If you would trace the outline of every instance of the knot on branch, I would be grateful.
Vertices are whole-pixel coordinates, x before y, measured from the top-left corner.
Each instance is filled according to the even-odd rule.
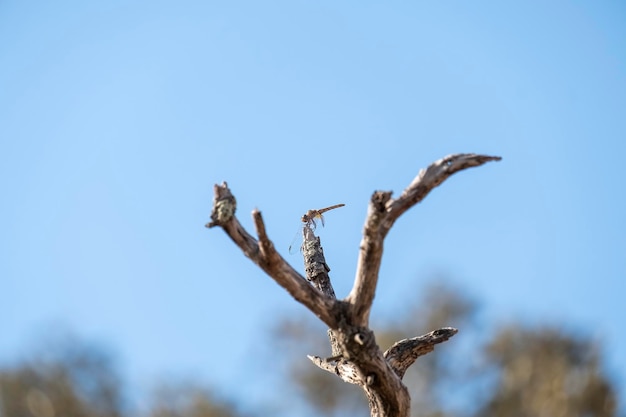
[[[384,212],[386,210],[386,206],[387,202],[391,199],[392,191],[375,191],[371,198],[371,201],[376,211],[380,212]]]
[[[373,331],[365,327],[349,327],[351,328],[339,330],[336,334],[339,350],[343,355],[344,359],[348,359],[348,360],[362,356],[362,352],[372,352],[378,349]]]
[[[211,215],[212,221],[204,225],[208,228],[224,225],[233,217],[236,211],[236,200],[228,187],[226,182],[224,182],[220,185],[214,185],[214,194],[213,207]]]

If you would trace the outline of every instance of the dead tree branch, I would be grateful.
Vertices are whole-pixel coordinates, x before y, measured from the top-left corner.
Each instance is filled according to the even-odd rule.
[[[434,350],[434,346],[447,340],[458,332],[458,330],[450,327],[446,327],[431,332],[421,336],[402,340],[397,342],[384,353],[384,357],[399,377],[403,378],[405,372],[415,361],[418,357],[426,354]]]
[[[421,336],[399,341],[383,354],[376,342],[374,333],[368,328],[370,312],[375,293],[383,250],[384,239],[396,220],[411,207],[421,201],[431,191],[453,174],[467,168],[479,166],[490,161],[499,161],[500,157],[471,154],[457,154],[445,157],[421,171],[397,199],[392,199],[391,192],[376,191],[371,198],[365,223],[354,285],[349,295],[343,300],[337,300],[328,273],[330,269],[325,260],[319,237],[315,236],[309,217],[303,215],[303,252],[305,263],[306,279],[297,272],[278,254],[269,238],[260,212],[255,209],[252,213],[258,240],[245,231],[235,216],[237,202],[225,183],[214,187],[213,209],[208,227],[220,226],[251,260],[259,266],[290,294],[328,325],[332,356],[326,359],[309,355],[310,360],[320,368],[337,375],[344,381],[362,386],[367,396],[372,416],[385,417],[408,417],[410,413],[410,396],[402,380],[406,371],[418,357],[433,350],[435,345],[445,341],[458,332],[453,328],[443,328]]]
[[[472,154],[456,154],[447,156],[433,163],[426,169],[421,171],[397,199],[391,199],[391,192],[376,191],[371,198],[365,223],[353,289],[347,297],[347,301],[352,305],[355,322],[362,326],[368,326],[369,316],[376,289],[382,256],[384,239],[396,220],[411,207],[421,201],[436,187],[456,172],[469,168],[479,166],[490,161],[499,161],[501,157]]]
[[[214,190],[215,197],[213,211],[211,216],[212,220],[206,227],[221,226],[226,233],[244,253],[248,257],[271,277],[295,299],[304,305],[331,328],[337,327],[336,314],[336,300],[323,294],[312,286],[290,265],[284,259],[276,250],[266,234],[265,227],[261,214],[257,209],[253,210],[252,214],[259,239],[259,242],[243,228],[235,216],[235,201],[225,181],[222,185],[215,185]]]

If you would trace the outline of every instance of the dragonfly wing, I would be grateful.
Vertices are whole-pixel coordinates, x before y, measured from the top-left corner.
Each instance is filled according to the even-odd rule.
[[[288,252],[292,255],[298,252],[298,243],[300,232],[300,228],[298,228],[298,230],[294,236],[290,245],[289,244]]]

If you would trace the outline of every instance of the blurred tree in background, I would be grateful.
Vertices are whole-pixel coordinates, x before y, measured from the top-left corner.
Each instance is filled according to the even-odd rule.
[[[65,335],[44,341],[41,348],[29,359],[24,360],[8,368],[0,369],[0,417],[135,417],[139,413],[127,406],[125,398],[128,394],[114,364],[112,356],[99,347],[82,341],[74,337]],[[146,417],[235,417],[239,416],[234,406],[217,399],[208,389],[200,387],[196,384],[182,383],[158,387],[146,411],[139,414]]]
[[[589,339],[556,327],[535,328],[515,323],[501,329],[487,329],[477,321],[478,304],[462,293],[444,285],[430,285],[423,293],[419,307],[410,313],[377,327],[377,341],[384,350],[397,340],[445,326],[452,326],[460,329],[459,335],[448,344],[437,347],[433,353],[420,357],[407,373],[405,380],[412,397],[412,415],[423,417],[608,417],[617,415],[617,397],[612,382],[605,372],[600,348]],[[290,378],[310,410],[323,415],[368,415],[366,400],[361,390],[307,363],[302,353],[328,356],[328,340],[325,333],[315,321],[304,315],[299,318],[284,319],[275,329],[275,335],[282,345],[281,351],[290,353],[288,370]]]
[[[617,417],[617,400],[613,383],[607,375],[600,347],[579,333],[568,332],[558,327],[534,327],[514,323],[500,329],[488,329],[478,321],[478,304],[463,293],[443,285],[431,285],[424,290],[416,308],[408,313],[374,327],[379,345],[386,350],[394,341],[445,326],[460,328],[460,334],[450,343],[437,347],[435,352],[419,358],[404,378],[412,396],[413,416],[429,417]],[[0,417],[237,417],[242,415],[234,400],[245,398],[245,392],[233,393],[232,403],[216,397],[213,390],[198,384],[182,383],[155,384],[156,388],[144,411],[131,410],[125,399],[129,396],[111,355],[102,349],[73,337],[57,338],[46,342],[28,359],[0,370]],[[365,416],[369,414],[365,397],[360,389],[318,369],[306,359],[306,354],[330,355],[325,328],[318,321],[304,315],[300,319],[282,318],[269,336],[268,354],[274,356],[280,351],[280,362],[284,364],[284,386],[276,388],[276,402],[282,403],[285,415]],[[295,397],[288,394],[294,391],[299,395]]]
[[[590,416],[607,417],[616,415],[616,401],[615,392],[603,371],[599,348],[588,340],[567,334],[556,328],[545,328],[535,329],[512,325],[498,332],[486,348],[489,366],[493,368],[497,376],[494,390],[479,412],[480,416],[505,416],[536,417],[569,416]]]
[[[162,385],[157,388],[151,404],[151,411],[148,417],[235,417],[239,415],[234,405],[226,402],[217,400],[209,389],[195,384],[184,383],[176,385]]]
[[[281,352],[286,352],[285,357],[289,362],[287,379],[290,379],[312,412],[327,416],[370,415],[365,396],[360,388],[346,383],[326,372],[322,372],[305,359],[307,354],[330,356],[329,342],[323,327],[319,322],[305,315],[285,318],[277,324],[273,332]],[[428,332],[434,329],[449,326],[459,328],[462,333],[471,325],[477,311],[476,303],[445,286],[439,285],[432,285],[423,290],[422,302],[416,303],[416,307],[407,314],[394,320],[372,327],[376,334],[376,339],[383,351],[399,340]],[[447,352],[451,350],[448,346],[436,347],[435,352],[420,357],[408,370],[403,380],[411,394],[413,415],[436,417],[449,415],[444,412],[445,392],[442,399],[436,400],[442,388],[453,380],[467,379],[467,370],[451,370],[449,362],[452,358],[453,353],[441,355],[440,352]],[[459,343],[458,336],[447,345]]]
[[[123,413],[123,397],[120,380],[113,366],[112,358],[102,350],[65,336],[47,341],[45,351],[42,347],[32,357],[10,368],[0,371],[0,417],[50,417],[61,416],[84,417],[121,417]]]

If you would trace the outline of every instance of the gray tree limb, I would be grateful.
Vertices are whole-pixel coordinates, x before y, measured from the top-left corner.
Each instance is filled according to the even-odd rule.
[[[337,327],[336,300],[323,294],[318,290],[314,288],[292,267],[282,257],[275,249],[273,243],[269,240],[261,214],[257,209],[253,210],[252,215],[259,240],[258,241],[243,228],[235,216],[236,202],[225,181],[223,185],[214,185],[214,202],[211,217],[212,221],[205,226],[210,227],[220,226],[242,251],[249,258],[286,290],[295,299],[304,305],[331,328]]]
[[[277,252],[267,234],[261,214],[256,208],[252,213],[258,240],[246,232],[235,216],[236,202],[226,183],[214,186],[214,199],[211,220],[206,227],[220,226],[249,258],[259,266],[290,294],[328,325],[332,356],[326,359],[309,355],[310,360],[320,368],[335,374],[347,382],[360,385],[364,390],[369,401],[371,416],[386,417],[408,417],[410,413],[410,396],[402,381],[405,371],[420,356],[434,350],[434,345],[447,340],[458,331],[452,328],[443,328],[421,336],[399,341],[383,354],[376,342],[374,333],[369,329],[369,316],[377,284],[385,237],[396,220],[407,210],[422,200],[431,191],[456,172],[492,161],[499,161],[500,157],[471,154],[458,154],[445,157],[421,171],[397,199],[391,198],[392,192],[376,191],[371,198],[364,227],[354,285],[349,295],[343,300],[336,299],[328,273],[330,269],[326,263],[320,241],[308,222],[303,225],[303,252],[305,263],[306,279],[293,269]]]
[[[362,238],[354,285],[346,300],[352,305],[355,323],[364,326],[368,325],[370,312],[375,293],[382,257],[384,239],[396,220],[407,210],[424,199],[431,191],[456,172],[469,168],[479,166],[490,161],[499,161],[502,157],[471,154],[453,154],[440,159],[421,171],[397,199],[391,199],[391,192],[376,191],[373,195],[370,202]]]
[[[434,350],[435,345],[446,341],[459,331],[451,327],[445,327],[431,332],[421,336],[402,340],[397,342],[388,349],[384,354],[386,360],[398,376],[398,377],[403,378],[405,372],[415,361],[418,357],[426,354]]]

